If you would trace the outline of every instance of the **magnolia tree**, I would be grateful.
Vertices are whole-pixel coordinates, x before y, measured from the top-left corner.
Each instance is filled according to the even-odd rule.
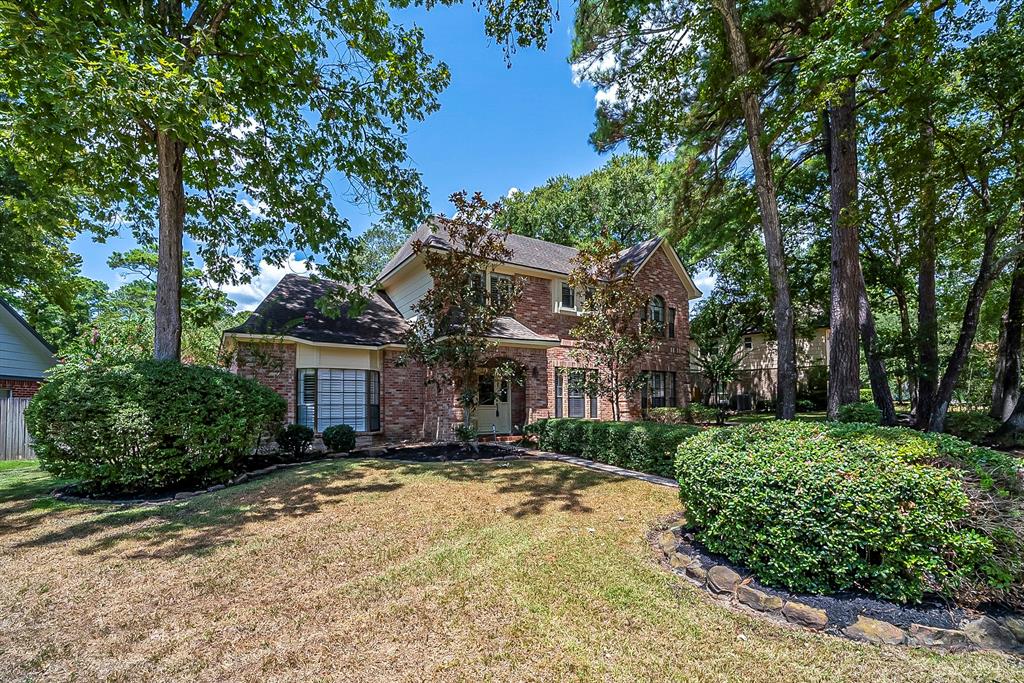
[[[507,233],[491,229],[492,219],[501,206],[497,203],[488,203],[478,191],[470,199],[464,191],[452,195],[450,199],[456,209],[452,218],[440,217],[435,218],[449,247],[440,249],[421,240],[414,242],[413,251],[421,256],[433,282],[432,287],[414,307],[416,315],[406,339],[407,348],[402,362],[416,361],[430,370],[429,382],[441,388],[451,388],[463,409],[462,437],[470,437],[472,412],[478,403],[478,371],[493,360],[497,343],[491,337],[497,318],[511,314],[522,292],[521,279],[508,276],[495,276],[495,269],[511,259],[513,252],[506,244]],[[512,369],[506,365],[495,368],[498,374],[510,378]]]
[[[575,360],[596,370],[587,374],[588,389],[611,402],[614,421],[621,420],[621,399],[643,387],[646,378],[639,363],[649,350],[654,338],[653,326],[642,314],[648,304],[648,296],[636,282],[632,265],[619,263],[620,245],[613,240],[605,238],[583,245],[574,261],[568,284],[584,299],[584,307],[571,333],[577,342],[570,351]]]

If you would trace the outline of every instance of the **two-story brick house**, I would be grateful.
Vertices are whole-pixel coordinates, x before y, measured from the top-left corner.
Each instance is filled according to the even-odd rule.
[[[429,221],[412,235],[379,274],[375,286],[365,292],[367,303],[359,314],[351,317],[343,304],[340,317],[325,316],[316,307],[317,300],[342,285],[295,275],[286,275],[244,324],[225,332],[224,345],[233,352],[232,370],[267,384],[287,400],[289,419],[312,427],[318,432],[338,423],[351,424],[361,435],[382,441],[449,438],[463,416],[455,396],[430,384],[424,367],[401,362],[409,319],[415,316],[415,303],[432,287],[431,277],[413,246],[418,240],[435,249],[449,249],[444,232]],[[572,331],[583,300],[567,283],[577,249],[511,234],[505,240],[513,255],[508,263],[497,265],[485,286],[496,287],[502,277],[522,277],[523,293],[512,316],[499,319],[491,336],[499,345],[492,365],[511,361],[518,371],[510,382],[485,369],[480,372],[479,404],[472,418],[481,434],[510,434],[537,419],[556,416],[610,419],[611,403],[603,398],[585,395],[579,378],[591,368],[571,357]],[[687,351],[689,339],[689,302],[700,295],[675,252],[662,239],[652,239],[623,250],[618,257],[633,267],[632,274],[651,295],[647,316],[660,323],[661,333],[643,362],[650,379],[648,390],[625,401],[620,409],[625,419],[635,419],[649,406],[684,404],[687,399]]]

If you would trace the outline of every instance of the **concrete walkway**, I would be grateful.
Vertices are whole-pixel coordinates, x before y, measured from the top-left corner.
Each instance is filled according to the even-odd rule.
[[[524,455],[541,459],[562,462],[589,469],[623,477],[636,479],[657,485],[678,489],[678,482],[667,478],[584,459],[579,457],[544,451],[528,449],[522,449]]]

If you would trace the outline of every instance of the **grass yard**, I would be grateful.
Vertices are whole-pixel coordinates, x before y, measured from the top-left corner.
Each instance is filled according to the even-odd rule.
[[[774,625],[713,604],[703,594],[658,567],[644,538],[654,520],[679,508],[675,491],[554,463],[532,462],[410,465],[375,461],[332,461],[279,473],[232,489],[164,507],[121,510],[56,503],[46,495],[55,482],[32,465],[0,470],[0,681],[154,681],[484,681],[829,681],[1024,681],[1024,671],[1006,657],[989,654],[943,655],[901,648],[878,648]]]

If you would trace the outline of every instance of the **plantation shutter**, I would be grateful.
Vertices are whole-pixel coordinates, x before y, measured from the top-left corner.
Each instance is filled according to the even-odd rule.
[[[379,375],[376,371],[337,369],[319,370],[317,386],[317,406],[316,417],[317,431],[321,432],[331,426],[344,424],[350,426],[357,432],[377,431],[379,427]]]

